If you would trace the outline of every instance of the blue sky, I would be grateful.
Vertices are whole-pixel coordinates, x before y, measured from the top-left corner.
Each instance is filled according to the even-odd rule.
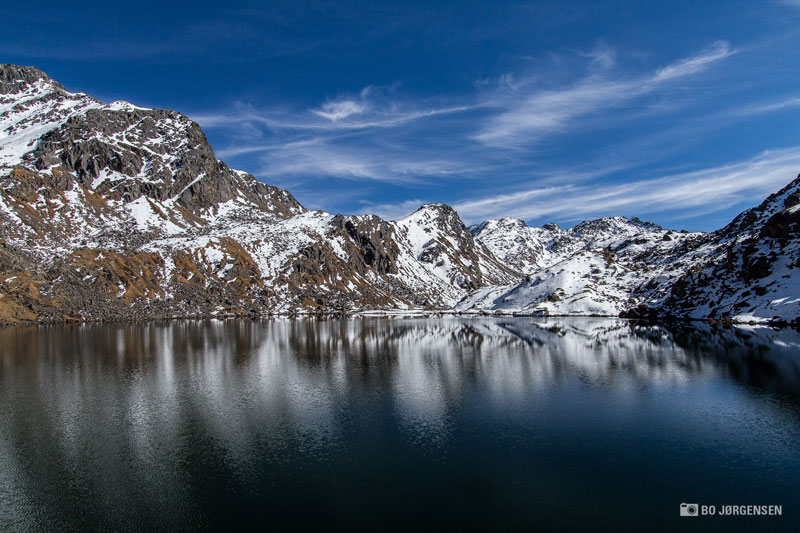
[[[714,230],[800,173],[800,1],[613,2],[382,2],[377,0],[360,2],[149,2],[123,3],[2,1],[0,62],[37,65],[72,90],[83,90],[105,101],[124,99],[143,106],[177,109],[202,124],[219,158],[272,184],[288,188],[307,207],[348,214],[371,212],[396,218],[429,201],[453,204],[467,223],[510,215],[538,225],[552,220],[566,227],[585,219],[613,215],[637,216],[677,229]]]

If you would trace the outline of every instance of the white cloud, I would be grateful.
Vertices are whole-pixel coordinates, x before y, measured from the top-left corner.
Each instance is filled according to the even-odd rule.
[[[612,66],[616,63],[616,50],[603,42],[600,42],[595,48],[587,52],[579,52],[580,55],[590,58],[593,64],[602,68],[608,68]]]
[[[609,105],[623,96],[631,88],[626,84],[589,79],[571,88],[555,91],[544,91],[521,97],[520,103],[511,107],[490,120],[474,138],[482,143],[507,147],[522,142],[529,142],[548,134],[555,133],[563,129],[571,119]]]
[[[657,83],[666,81],[696,73],[704,69],[710,64],[728,57],[734,53],[727,42],[723,41],[718,41],[710,48],[699,54],[676,62],[661,69],[657,70],[651,81]]]
[[[385,89],[368,86],[352,97],[342,98],[302,112],[280,110],[262,111],[240,103],[229,112],[193,116],[205,128],[227,128],[237,131],[267,128],[269,142],[240,144],[219,150],[221,158],[258,153],[278,154],[279,161],[269,164],[273,171],[299,173],[304,169],[319,174],[404,182],[409,175],[431,170],[431,179],[451,174],[452,168],[486,166],[485,161],[497,157],[475,148],[475,139],[485,145],[484,150],[527,145],[540,138],[561,132],[578,123],[577,119],[624,104],[636,97],[653,91],[661,83],[697,72],[732,53],[727,43],[720,42],[703,52],[663,68],[648,77],[617,79],[609,79],[607,69],[614,63],[615,51],[603,43],[583,55],[602,68],[600,72],[586,76],[580,83],[558,90],[532,90],[531,79],[501,77],[494,94],[480,95],[459,105],[428,105],[396,98],[395,88]],[[340,136],[378,129],[392,129],[391,135],[375,133],[371,140],[349,140]],[[431,138],[432,143],[422,149],[417,143],[406,142],[418,132]],[[436,116],[450,120],[450,130],[436,136],[429,135],[448,122],[431,123]],[[432,165],[431,148],[439,145],[440,153],[435,155],[437,165]],[[395,161],[394,169],[378,162],[383,159]],[[661,107],[653,112],[665,112],[667,108]],[[473,115],[457,116],[472,111]]]
[[[604,186],[596,183],[533,188],[486,198],[462,201],[453,205],[465,220],[475,222],[485,219],[509,216],[528,220],[548,218],[566,220],[578,220],[629,213],[655,213],[667,211],[701,210],[706,213],[724,209],[740,203],[763,198],[792,180],[800,170],[800,146],[789,148],[766,151],[746,161],[653,179]]]
[[[347,118],[354,115],[358,115],[364,113],[367,109],[364,104],[351,100],[343,100],[341,101],[327,102],[319,109],[312,110],[313,113],[334,122]]]
[[[391,177],[382,175],[380,166],[369,160],[338,151],[328,146],[317,144],[313,144],[301,149],[292,149],[276,151],[264,160],[264,165],[259,174],[270,175],[300,175],[333,176],[345,179],[359,179],[389,181],[403,181],[390,179]]]
[[[326,176],[349,180],[366,180],[400,184],[425,184],[433,177],[445,177],[457,174],[461,175],[476,171],[465,164],[448,159],[424,158],[420,156],[410,158],[401,150],[388,150],[382,153],[363,147],[347,145],[341,146],[316,140],[290,143],[270,147],[269,153],[262,160],[262,165],[256,175],[273,182],[278,182],[282,176]]]
[[[365,104],[337,102],[335,106],[310,110],[311,117],[298,113],[276,110],[258,111],[249,106],[235,106],[233,110],[220,113],[195,113],[190,117],[206,129],[239,127],[244,124],[260,124],[274,131],[289,130],[318,134],[349,130],[361,130],[373,128],[392,128],[423,119],[439,116],[459,113],[476,109],[477,105],[423,108],[397,103],[387,103],[383,108],[376,108]],[[361,116],[362,120],[346,120],[356,115]],[[320,121],[318,117],[326,119]]]
[[[800,106],[800,97],[794,97],[779,101],[775,101],[763,104],[758,104],[743,108],[737,111],[735,114],[745,116],[763,114]]]
[[[275,143],[266,143],[258,145],[251,145],[239,146],[218,150],[215,155],[222,158],[234,157],[247,154],[269,152],[273,151],[300,150],[323,144],[321,139],[312,138],[307,140],[279,142]]]

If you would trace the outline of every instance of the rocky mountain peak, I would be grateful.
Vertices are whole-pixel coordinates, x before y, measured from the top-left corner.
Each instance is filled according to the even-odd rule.
[[[82,93],[70,93],[35,67],[4,65],[0,69],[0,80],[6,92],[0,99],[5,109],[0,115],[0,170],[21,167],[35,174],[16,173],[12,185],[18,192],[38,189],[31,183],[22,183],[22,177],[41,174],[55,191],[72,191],[76,185],[108,201],[134,202],[141,198],[175,204],[161,209],[183,208],[202,218],[191,219],[193,224],[201,224],[205,213],[233,200],[253,206],[272,215],[283,217],[302,212],[303,208],[289,193],[262,183],[246,173],[234,171],[217,159],[201,127],[187,117],[175,111],[142,108],[121,100],[107,105]]]
[[[424,225],[435,226],[446,231],[454,233],[466,232],[467,228],[456,211],[449,205],[442,203],[430,203],[422,206],[416,211],[406,218],[413,219]]]
[[[632,224],[645,228],[656,230],[664,229],[663,227],[653,222],[640,219],[640,218],[635,216],[627,220]]]
[[[444,203],[428,203],[422,205],[415,211],[416,213],[425,212],[441,214],[448,216],[456,211],[450,206]]]
[[[576,235],[581,235],[588,232],[593,233],[607,231],[615,231],[623,228],[627,229],[636,225],[626,218],[621,216],[613,216],[584,221],[576,225],[571,231]]]
[[[17,94],[24,91],[26,87],[42,80],[50,82],[55,86],[63,89],[63,87],[50,79],[49,76],[39,69],[31,66],[20,66],[9,64],[0,64],[0,94]]]
[[[523,220],[515,218],[509,217],[503,217],[497,221],[497,226],[510,229],[521,229],[529,226]]]
[[[486,234],[500,231],[515,232],[524,231],[529,226],[522,220],[510,217],[504,217],[500,219],[492,219],[486,220],[478,224],[473,225],[469,227],[470,231],[474,235]]]

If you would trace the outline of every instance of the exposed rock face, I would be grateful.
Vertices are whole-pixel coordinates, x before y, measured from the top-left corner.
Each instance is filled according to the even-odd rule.
[[[447,309],[554,314],[577,314],[795,320],[800,314],[799,252],[800,184],[797,180],[756,207],[743,213],[725,228],[710,234],[675,232],[635,219],[614,217],[585,222],[565,231],[552,223],[536,229],[509,217],[466,228],[456,212],[445,204],[428,204],[398,222],[373,216],[345,216],[305,210],[289,192],[266,184],[218,160],[199,126],[178,112],[141,108],[125,102],[105,104],[82,93],[71,93],[36,68],[0,64],[0,322],[171,318],[181,316],[249,316],[273,313],[341,313],[377,309]]]
[[[365,274],[371,270],[378,275],[397,274],[398,270],[396,262],[400,254],[396,241],[395,226],[375,216],[355,217],[345,217],[341,215],[336,215],[331,222],[331,228],[329,235],[336,235],[347,239],[352,245],[350,252],[354,268],[359,274]]]
[[[19,66],[7,64],[2,64],[0,67],[0,93],[7,95],[19,94],[25,91],[27,87],[41,80],[49,80],[46,74],[42,71],[34,67],[24,66]],[[54,86],[62,89],[64,88],[52,81]]]
[[[452,208],[444,204],[426,204],[412,214],[398,222],[405,236],[412,245],[417,258],[430,273],[447,280],[451,284],[461,289],[472,290],[487,284],[519,279],[521,275],[519,271],[503,264],[481,243],[477,241]]]
[[[141,109],[125,104],[113,104],[70,117],[65,123],[42,137],[33,153],[35,167],[40,171],[58,167],[72,176],[81,185],[105,197],[129,202],[144,196],[159,201],[175,199],[175,204],[191,211],[206,209],[241,196],[265,210],[288,217],[301,207],[286,193],[230,169],[216,158],[200,126],[174,111]]]

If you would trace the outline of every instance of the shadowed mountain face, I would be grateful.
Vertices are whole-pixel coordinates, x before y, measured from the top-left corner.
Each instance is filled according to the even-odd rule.
[[[0,66],[0,322],[170,318],[186,316],[242,316],[417,309],[537,314],[632,316],[667,314],[680,317],[791,321],[800,316],[800,294],[795,275],[800,258],[796,243],[797,181],[724,228],[712,234],[674,232],[640,220],[615,217],[585,222],[567,231],[550,224],[534,229],[515,219],[489,221],[468,229],[450,206],[430,203],[402,220],[388,221],[375,216],[345,216],[305,210],[288,191],[272,187],[218,160],[199,126],[178,112],[141,108],[125,102],[105,104],[83,93],[70,93],[35,67]]]

